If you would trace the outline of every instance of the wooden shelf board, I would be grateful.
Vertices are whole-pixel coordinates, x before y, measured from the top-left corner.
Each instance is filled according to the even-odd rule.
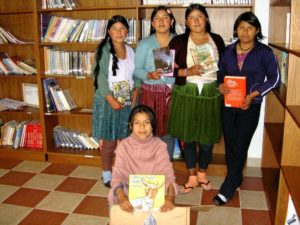
[[[80,76],[73,74],[62,75],[60,74],[53,74],[49,75],[44,75],[40,77],[43,79],[48,78],[48,77],[60,79],[80,79],[78,80],[85,79],[93,79],[93,76],[91,75],[83,75],[81,76],[80,74]]]
[[[9,110],[1,111],[0,114],[39,114],[39,109],[37,108],[30,107],[26,107],[22,110]]]
[[[0,146],[0,158],[14,159],[21,160],[26,160],[41,161],[45,161],[45,152],[41,151],[41,149],[35,149],[37,150],[31,149],[14,149],[10,146]]]
[[[299,129],[300,127],[300,106],[287,106],[287,109],[294,120],[298,127]]]
[[[291,53],[299,57],[300,57],[300,46],[294,46],[296,45],[291,46],[290,44],[286,43],[269,43],[269,45],[282,51],[289,53]]]
[[[296,211],[298,216],[300,216],[300,181],[299,183],[300,177],[300,167],[292,166],[282,166],[282,169],[284,177],[293,201]]]
[[[29,75],[20,75],[14,74],[11,74],[7,75],[0,75],[0,79],[30,79],[37,76],[35,75],[37,74]]]
[[[25,14],[34,13],[34,11],[32,10],[21,10],[17,11],[13,10],[15,11],[10,11],[0,12],[0,15],[16,14]]]
[[[286,97],[287,89],[285,85],[283,84],[281,84],[280,87],[279,87],[275,89],[273,89],[273,92],[283,107],[285,107],[286,103]]]
[[[0,47],[19,47],[30,46],[34,46],[35,44],[35,42],[27,42],[25,43],[14,43],[0,44]]]
[[[279,166],[281,163],[282,151],[283,135],[283,131],[284,125],[280,123],[265,123],[265,127],[273,149],[274,154],[277,160]]]
[[[43,46],[76,46],[74,47],[83,46],[87,46],[88,44],[88,46],[96,48],[99,44],[99,42],[43,42],[38,45]]]
[[[128,9],[135,9],[138,7],[135,5],[119,5],[115,6],[111,6],[95,7],[80,7],[68,9],[64,8],[55,8],[47,9],[37,10],[37,12],[42,13],[60,12],[80,11],[92,11],[107,10],[111,10]]]
[[[226,4],[202,4],[207,8],[246,8],[253,7],[253,5],[251,4],[238,4],[234,5]],[[189,5],[179,4],[165,4],[170,8],[187,8],[188,6]],[[151,9],[156,7],[160,5],[139,5],[138,7],[139,9],[143,9],[150,8]]]
[[[80,116],[78,115],[83,116],[92,116],[92,113],[90,112],[81,112],[82,108],[77,108],[70,111],[54,112],[47,112],[46,111],[45,116]]]

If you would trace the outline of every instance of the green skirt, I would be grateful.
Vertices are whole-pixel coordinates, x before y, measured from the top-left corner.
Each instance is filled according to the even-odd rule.
[[[218,143],[221,137],[221,121],[220,117],[221,105],[221,96],[219,92],[216,88],[216,81],[208,84],[204,84],[200,95],[196,84],[189,83],[182,86],[176,86],[173,88],[171,100],[170,111],[168,123],[168,133],[173,136],[178,138],[183,141],[189,142],[194,141],[203,144],[211,144]]]

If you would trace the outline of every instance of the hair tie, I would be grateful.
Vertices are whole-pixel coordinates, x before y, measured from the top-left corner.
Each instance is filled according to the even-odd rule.
[[[166,10],[168,14],[172,14],[171,10],[169,8]]]

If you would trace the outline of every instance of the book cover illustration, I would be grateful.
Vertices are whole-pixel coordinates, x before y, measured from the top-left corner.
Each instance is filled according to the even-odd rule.
[[[129,191],[128,196],[129,200],[133,207],[137,210],[141,210],[145,211],[155,209],[153,210],[157,210],[164,204],[165,198],[165,175],[129,175]]]
[[[118,82],[114,82],[112,83],[113,89],[113,93],[115,99],[122,104],[126,105],[130,105],[131,104],[130,95],[130,87],[129,80],[126,80]]]
[[[199,65],[203,67],[202,71],[201,69],[202,75],[203,75],[212,73],[218,71],[217,59],[214,54],[212,45],[209,43],[205,43],[205,44],[198,46],[195,47],[190,49],[191,54],[195,65]]]
[[[225,84],[230,88],[230,92],[229,93],[224,95],[225,105],[225,106],[229,107],[233,107],[237,108],[241,107],[241,105],[246,95],[246,77],[244,76],[225,76],[224,80],[224,84]]]
[[[163,48],[161,48],[153,49],[153,55],[154,59],[155,69],[158,70],[162,71],[164,77],[165,76],[173,76],[174,67],[175,51],[175,50],[170,49],[167,47]]]

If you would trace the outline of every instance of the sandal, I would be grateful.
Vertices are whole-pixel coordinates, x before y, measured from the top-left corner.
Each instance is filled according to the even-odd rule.
[[[205,190],[207,191],[212,189],[212,185],[211,185],[209,180],[206,181],[208,182],[204,182],[198,181],[200,186]]]
[[[189,193],[193,190],[193,188],[197,187],[198,185],[197,176],[189,176],[189,179],[187,183],[183,185],[183,189],[180,190],[180,192],[184,194]]]
[[[180,190],[180,193],[185,194],[192,192],[192,191],[194,187],[192,186],[186,186],[186,184],[184,184],[183,187],[184,188]]]

